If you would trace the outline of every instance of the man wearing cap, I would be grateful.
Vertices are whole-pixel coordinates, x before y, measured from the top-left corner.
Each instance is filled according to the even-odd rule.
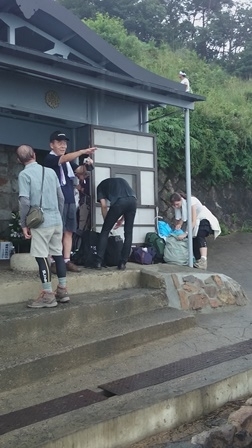
[[[185,90],[186,92],[190,92],[190,85],[189,81],[185,72],[181,71],[179,73],[179,77],[181,81],[181,84],[185,85]]]
[[[70,261],[70,257],[72,246],[72,235],[76,230],[77,225],[76,212],[76,207],[74,193],[74,185],[75,171],[79,166],[73,161],[80,156],[93,154],[96,149],[95,147],[79,150],[74,152],[66,153],[67,147],[67,142],[69,140],[64,132],[56,131],[50,135],[50,145],[51,151],[46,157],[44,161],[45,166],[53,169],[57,174],[64,197],[63,228],[63,254],[67,270],[74,272],[80,272],[80,268]],[[54,263],[51,267],[53,274],[55,269]]]

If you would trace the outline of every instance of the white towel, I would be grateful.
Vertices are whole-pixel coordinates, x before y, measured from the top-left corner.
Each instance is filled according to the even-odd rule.
[[[61,164],[59,164],[60,170],[60,185],[62,186],[66,185],[65,173],[64,172],[63,168]],[[71,166],[70,162],[66,162],[67,171],[67,175],[70,179],[74,179],[75,177],[75,175]],[[50,151],[50,154],[57,156],[54,151]]]
[[[197,236],[198,231],[200,223],[201,220],[205,219],[209,221],[211,228],[214,233],[214,239],[215,239],[220,235],[221,231],[220,225],[218,220],[206,206],[203,206],[201,211],[197,217],[195,226],[193,229],[193,237]]]
[[[181,218],[183,222],[186,222],[187,220],[187,203],[185,199],[183,198],[181,198],[182,202],[182,204],[181,208],[177,209],[175,209],[175,219],[177,220],[181,220]]]

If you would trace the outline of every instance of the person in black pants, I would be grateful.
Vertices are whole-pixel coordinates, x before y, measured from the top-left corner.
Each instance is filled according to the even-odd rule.
[[[124,270],[129,257],[131,248],[133,227],[137,204],[136,194],[124,178],[107,178],[100,183],[97,188],[97,201],[100,202],[102,215],[104,220],[104,223],[101,232],[97,250],[96,269],[101,269],[107,244],[109,233],[112,228],[116,229],[124,224],[124,242],[121,254],[120,261],[117,269]],[[107,201],[111,202],[108,210]]]

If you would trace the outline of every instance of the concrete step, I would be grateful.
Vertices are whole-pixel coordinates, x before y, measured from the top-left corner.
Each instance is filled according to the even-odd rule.
[[[0,393],[1,408],[0,412],[4,421],[4,414],[10,413],[8,417],[11,430],[0,436],[0,445],[6,448],[35,448],[39,447],[48,448],[78,448],[118,448],[129,447],[133,443],[153,434],[173,428],[179,425],[193,420],[218,408],[228,401],[247,396],[252,393],[252,372],[251,367],[252,353],[226,361],[220,360],[219,364],[210,367],[199,363],[197,372],[191,373],[178,371],[178,376],[174,379],[154,384],[120,396],[100,397],[97,401],[87,406],[83,400],[83,406],[74,410],[62,409],[62,401],[58,402],[58,412],[50,419],[46,411],[46,401],[54,399],[62,399],[68,394],[74,394],[75,400],[81,397],[85,388],[97,393],[99,385],[175,362],[219,348],[225,348],[241,340],[238,324],[242,315],[237,313],[237,319],[231,314],[218,313],[213,317],[203,316],[197,326],[165,338],[150,342],[105,359],[86,364],[70,372],[62,372],[50,378],[50,382],[46,377],[14,390]],[[38,422],[29,423],[29,419],[37,409],[32,406],[41,405]],[[221,336],[226,322],[230,331],[224,341]],[[242,340],[247,340],[244,334]]]
[[[127,267],[126,271],[119,271],[115,268],[109,268],[99,271],[92,269],[84,269],[78,274],[70,272],[67,273],[67,278],[68,290],[70,295],[82,293],[84,290],[86,293],[95,292],[113,291],[125,288],[132,288],[141,286],[145,278],[145,274],[140,272],[140,265],[135,265],[132,269]],[[2,278],[1,288],[0,305],[5,305],[14,303],[25,302],[29,300],[34,299],[39,292],[40,284],[38,273],[33,272],[29,273],[13,271],[8,267],[1,268],[1,280]],[[53,289],[57,287],[57,277],[53,275],[52,279]]]
[[[145,288],[131,288],[118,291],[109,291],[94,293],[87,292],[80,294],[72,295],[69,303],[65,304],[59,304],[57,308],[39,309],[34,309],[28,308],[22,303],[0,306],[0,344],[3,350],[8,349],[6,342],[13,344],[16,342],[20,345],[21,343],[34,345],[47,342],[50,343],[54,338],[58,328],[62,332],[61,337],[62,342],[66,343],[71,339],[83,334],[84,328],[116,319],[127,317],[148,311],[165,307],[169,304],[164,290],[160,288],[153,289]]]
[[[0,367],[0,390],[7,390],[53,375],[111,356],[133,347],[179,332],[194,325],[196,320],[193,315],[173,309],[169,309],[162,290],[133,289],[119,292],[115,292],[102,296],[94,294],[85,299],[81,296],[76,297],[70,306],[65,305],[51,310],[22,310],[20,304],[6,307],[2,307],[1,320],[2,335],[0,343],[1,356]]]

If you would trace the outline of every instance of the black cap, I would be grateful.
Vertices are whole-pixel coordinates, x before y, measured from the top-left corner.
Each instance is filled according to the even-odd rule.
[[[50,136],[50,142],[54,141],[55,140],[59,141],[63,140],[68,141],[70,140],[66,137],[66,134],[60,131],[54,131]]]

